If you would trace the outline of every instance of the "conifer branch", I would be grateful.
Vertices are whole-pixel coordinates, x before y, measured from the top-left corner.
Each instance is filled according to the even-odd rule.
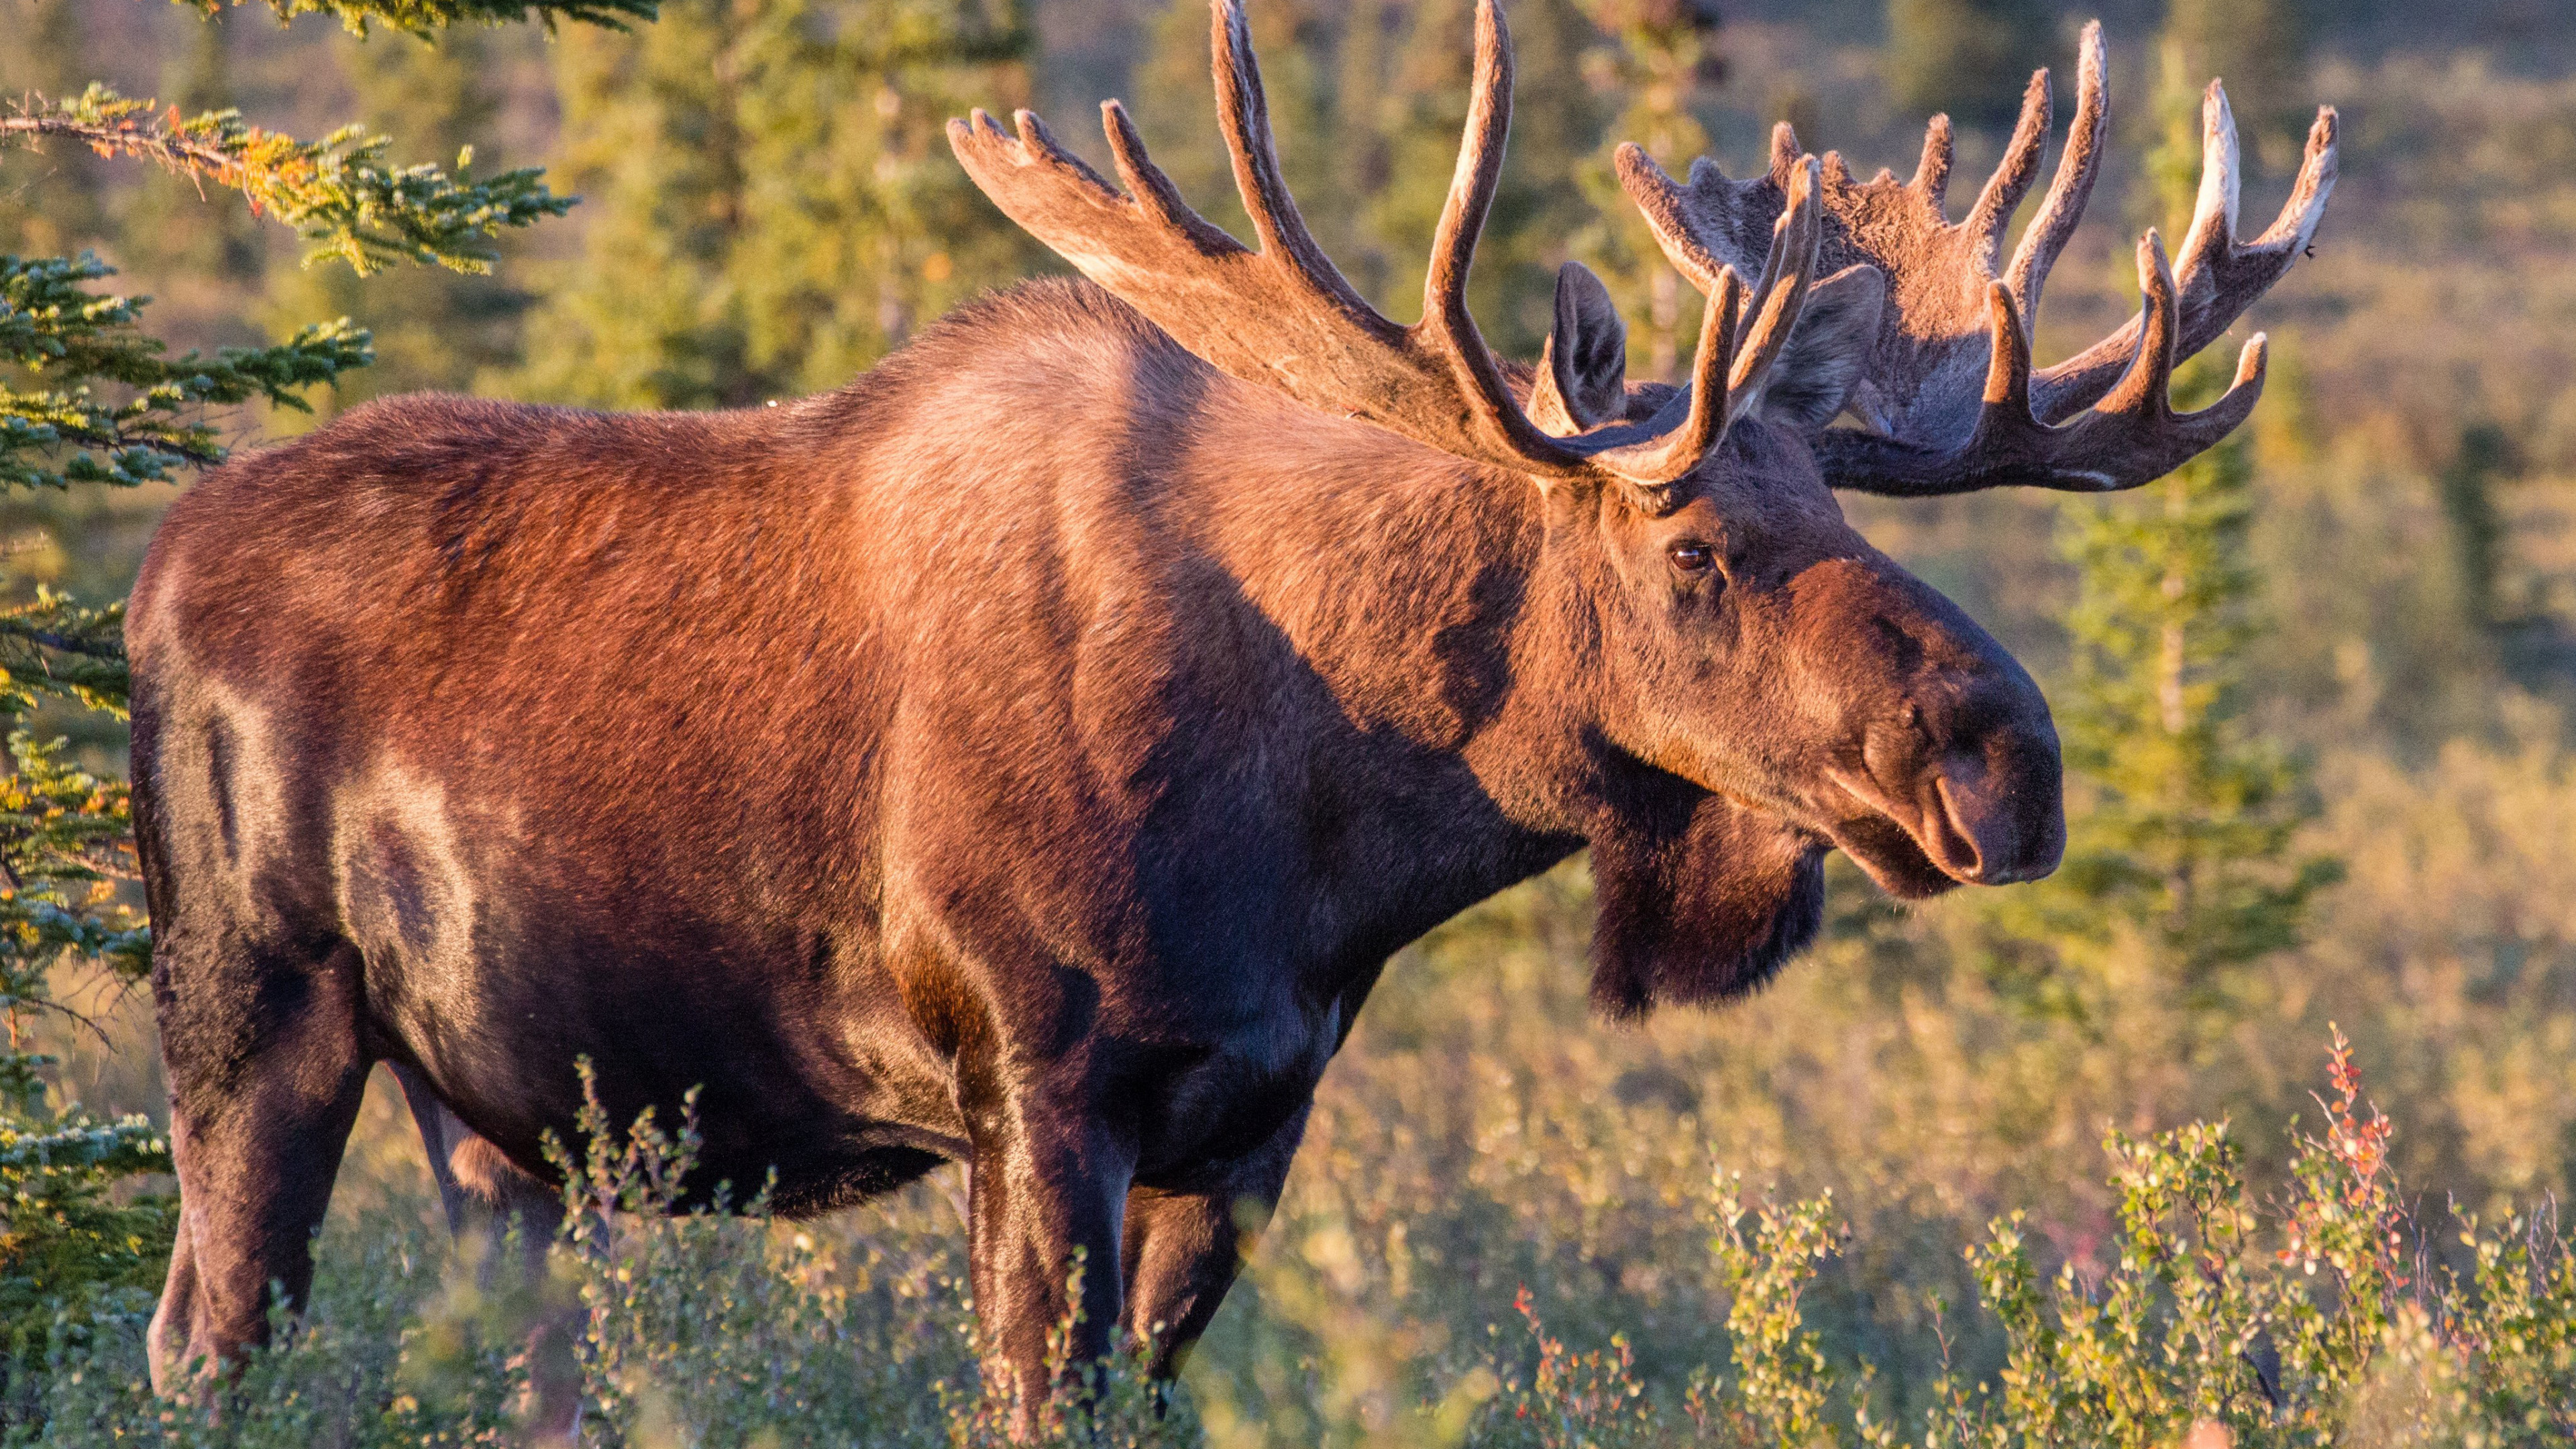
[[[94,255],[74,259],[0,257],[0,360],[34,379],[61,378],[62,386],[22,390],[0,385],[0,486],[59,488],[84,481],[126,486],[171,478],[173,468],[220,462],[223,443],[200,409],[259,400],[298,411],[309,411],[299,392],[372,360],[371,339],[346,319],[307,326],[285,342],[257,348],[221,348],[211,357],[192,351],[174,359],[162,357],[162,344],[134,327],[145,299],[96,295],[81,285],[114,274]],[[124,398],[101,397],[90,384],[115,383]]]
[[[625,20],[656,20],[661,0],[266,0],[282,22],[307,13],[334,15],[353,33],[364,36],[372,22],[380,21],[415,35],[462,22],[495,26],[535,18],[550,26],[566,20],[623,30]],[[223,9],[227,0],[172,0],[214,16]]]
[[[306,264],[336,256],[363,276],[396,262],[434,263],[462,273],[489,273],[495,252],[488,239],[568,210],[576,199],[550,193],[537,169],[521,168],[479,181],[470,174],[471,150],[460,156],[454,176],[431,164],[392,168],[383,159],[391,140],[349,125],[314,143],[249,125],[232,109],[185,118],[149,99],[132,99],[94,82],[80,97],[60,102],[31,95],[0,123],[0,147],[58,136],[80,142],[101,155],[137,158],[244,193],[255,213],[271,213],[311,243]]]

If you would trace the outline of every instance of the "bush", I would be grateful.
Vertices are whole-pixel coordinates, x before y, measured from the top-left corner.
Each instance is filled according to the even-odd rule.
[[[1727,1362],[1698,1369],[1678,1395],[1654,1390],[1624,1333],[1585,1351],[1548,1332],[1534,1293],[1518,1294],[1519,1326],[1428,1375],[1412,1396],[1383,1393],[1388,1365],[1316,1357],[1226,1368],[1289,1380],[1308,1397],[1318,1443],[1469,1444],[1489,1449],[1620,1449],[1624,1446],[2084,1446],[2425,1444],[2562,1445],[2576,1439],[2576,1248],[2549,1212],[2489,1225],[2460,1214],[2446,1242],[2429,1237],[2387,1163],[2393,1124],[2367,1104],[2348,1044],[2336,1035],[2320,1131],[2292,1128],[2288,1187],[2255,1202],[2228,1124],[2198,1123],[2149,1137],[2109,1136],[2118,1236],[2105,1270],[2042,1272],[2017,1214],[1996,1221],[1967,1255],[1983,1303],[2008,1343],[2002,1370],[1977,1384],[1945,1375],[1931,1412],[1909,1430],[1886,1419],[1869,1370],[1844,1378],[1801,1303],[1848,1238],[1829,1195],[1791,1203],[1748,1197],[1732,1175],[1712,1184],[1707,1253],[1726,1294]],[[756,1196],[742,1213],[670,1212],[695,1161],[695,1118],[612,1131],[594,1103],[579,1157],[562,1153],[572,1211],[552,1259],[558,1301],[577,1303],[584,1442],[602,1446],[816,1444],[975,1446],[1007,1443],[999,1413],[980,1394],[953,1209],[921,1187],[883,1208],[812,1226],[774,1222]],[[409,1222],[384,1214],[334,1230],[308,1315],[290,1323],[206,1406],[157,1401],[142,1381],[143,1298],[101,1299],[53,1349],[43,1426],[12,1441],[62,1445],[389,1445],[508,1443],[528,1392],[527,1328],[548,1293],[502,1293]],[[1162,1399],[1130,1361],[1070,1374],[1044,1416],[1043,1443],[1125,1446],[1190,1445],[1204,1436],[1186,1390]],[[1301,1305],[1274,1292],[1263,1311],[1296,1317]],[[1222,1412],[1208,1426],[1222,1443],[1241,1422]]]

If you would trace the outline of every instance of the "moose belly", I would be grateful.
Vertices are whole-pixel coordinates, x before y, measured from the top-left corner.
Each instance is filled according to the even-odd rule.
[[[854,944],[811,926],[726,921],[666,903],[595,914],[582,909],[578,894],[523,894],[399,867],[344,876],[344,909],[363,952],[370,1014],[382,1054],[418,1066],[456,1113],[518,1164],[551,1180],[545,1141],[576,1142],[588,1094],[611,1127],[624,1129],[648,1109],[667,1132],[693,1103],[701,1167],[691,1182],[701,1200],[726,1182],[737,1205],[767,1187],[777,1211],[816,1212],[903,1184],[966,1148],[946,1070],[904,1015],[896,989]]]

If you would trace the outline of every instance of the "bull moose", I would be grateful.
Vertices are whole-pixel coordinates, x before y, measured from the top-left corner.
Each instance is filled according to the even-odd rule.
[[[1103,109],[1122,191],[1057,144],[1034,115],[951,123],[953,150],[983,192],[1088,280],[1038,279],[966,306],[839,391],[755,411],[615,414],[434,396],[394,398],[213,472],[169,511],[132,598],[134,795],[183,1215],[151,1346],[158,1383],[260,1340],[273,1283],[295,1299],[371,1065],[398,1073],[450,1203],[557,1220],[541,1139],[574,1129],[584,1055],[612,1114],[701,1092],[703,1180],[772,1181],[779,1211],[810,1215],[967,1163],[972,1293],[998,1383],[1036,1384],[1083,1249],[1081,1354],[1142,1333],[1162,1371],[1204,1329],[1238,1269],[1244,1205],[1276,1201],[1322,1074],[1391,953],[1467,906],[1589,847],[1599,906],[1590,990],[1610,1018],[1753,991],[1817,931],[1829,847],[1903,898],[2046,875],[2064,845],[2058,746],[2041,692],[1994,638],[1846,524],[1832,489],[1922,497],[2011,484],[2091,492],[2139,486],[2212,446],[2249,415],[2265,376],[2260,335],[2206,411],[2176,413],[2168,384],[2308,246],[2335,177],[2334,113],[2321,111],[2280,220],[2239,242],[2237,143],[2223,91],[2207,92],[2205,174],[2178,273],[2148,233],[2137,316],[2065,363],[2034,368],[2027,325],[2099,173],[2108,117],[2099,27],[2084,34],[2076,111],[2048,190],[2005,260],[2052,125],[2046,71],[1964,221],[1946,219],[1951,133],[1934,119],[1912,180],[1859,180],[1778,128],[1766,174],[1732,181],[1703,159],[1679,182],[1631,146],[1617,169],[1671,264],[1708,299],[1686,387],[1624,378],[1625,332],[1599,279],[1569,262],[1536,366],[1495,357],[1465,305],[1468,267],[1504,156],[1512,56],[1496,0],[1478,0],[1472,102],[1416,325],[1374,311],[1318,248],[1282,181],[1240,0],[1214,0],[1213,55],[1223,135],[1258,244],[1250,250],[1188,208],[1114,101]]]

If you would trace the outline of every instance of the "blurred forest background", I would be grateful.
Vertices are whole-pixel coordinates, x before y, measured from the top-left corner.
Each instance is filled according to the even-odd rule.
[[[1963,178],[1991,166],[2030,67],[2056,66],[2064,117],[2077,27],[2098,14],[2112,53],[2113,168],[2051,287],[2042,360],[2073,352],[2135,309],[2135,232],[2187,223],[2200,81],[2224,75],[2248,140],[2248,234],[2285,194],[2315,104],[2341,110],[2342,175],[2315,250],[2248,319],[2275,337],[2273,388],[2240,441],[2133,497],[1845,501],[1862,530],[1993,628],[2045,683],[2068,736],[2075,850],[2052,882],[1896,909],[1836,861],[1829,939],[1756,1001],[1617,1031],[1585,1018],[1586,883],[1579,862],[1456,921],[1397,961],[1330,1076],[1279,1221],[1192,1373],[1211,1424],[1245,1442],[1355,1441],[1480,1351],[1526,1285],[1554,1334],[1595,1346],[1622,1332],[1653,1385],[1724,1357],[1726,1289],[1707,1249],[1715,1169],[1801,1197],[1828,1189],[1854,1233],[1805,1303],[1838,1360],[1875,1362],[1886,1403],[1919,1412],[1944,1362],[1988,1374],[2003,1353],[1961,1249],[2012,1208],[2046,1269],[2102,1275],[2116,1230],[2103,1134],[2230,1119],[2257,1184],[2275,1183],[2337,1022],[2399,1128],[2392,1161],[2418,1201],[2494,1213],[2576,1188],[2576,8],[2546,0],[2100,0],[1519,0],[1513,149],[1475,279],[1478,316],[1498,348],[1535,358],[1557,264],[1580,257],[1609,280],[1632,324],[1633,376],[1685,366],[1698,298],[1664,269],[1609,173],[1610,146],[1634,138],[1677,173],[1698,153],[1746,173],[1776,119],[1867,171],[1911,168],[1928,112],[1959,121]],[[613,407],[733,407],[835,387],[976,292],[1053,265],[973,192],[939,129],[968,106],[1033,106],[1097,160],[1096,101],[1125,97],[1164,165],[1214,220],[1236,220],[1209,98],[1202,0],[667,0],[651,25],[456,27],[425,39],[128,0],[0,0],[0,94],[75,95],[88,80],[308,136],[353,119],[396,136],[396,159],[541,167],[573,212],[508,239],[490,276],[305,267],[293,236],[181,178],[60,145],[0,157],[0,249],[31,257],[96,250],[177,346],[255,345],[345,313],[373,333],[376,362],[313,394],[315,410],[217,414],[234,447],[274,441],[379,394],[426,388]],[[1363,290],[1409,320],[1464,113],[1469,7],[1455,0],[1253,0],[1288,176],[1321,240]],[[121,598],[170,489],[79,486],[6,500],[9,587]],[[69,976],[58,985],[104,1032],[57,1023],[55,1096],[106,1112],[161,1109],[145,993]],[[344,1175],[339,1217],[432,1210],[408,1124],[379,1090]],[[840,1229],[935,1243],[945,1200],[928,1189]],[[63,715],[99,767],[118,763],[112,725]]]

